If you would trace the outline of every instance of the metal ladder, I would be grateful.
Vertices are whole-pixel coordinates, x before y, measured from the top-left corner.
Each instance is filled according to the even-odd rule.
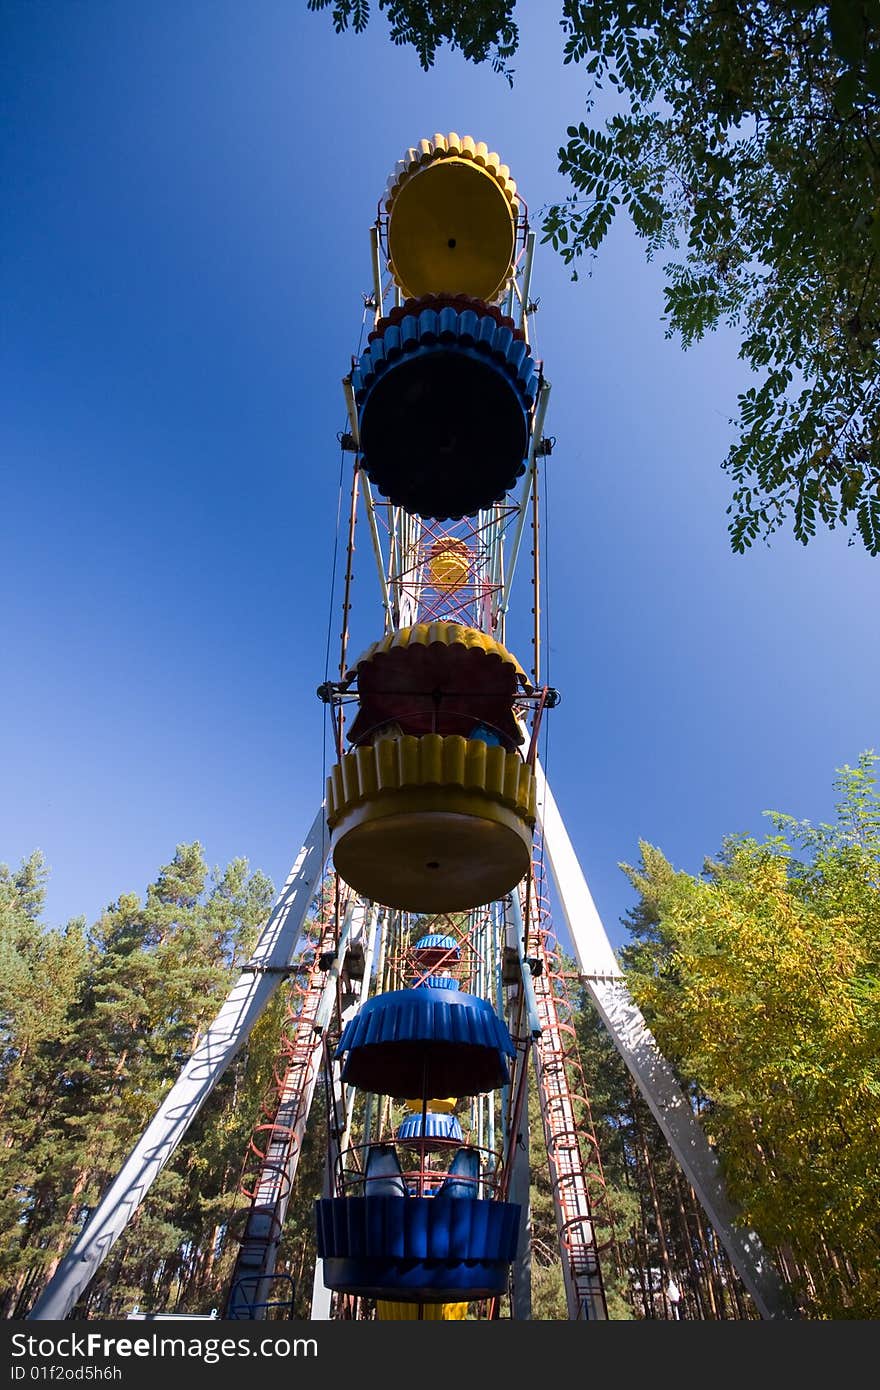
[[[527,954],[531,960],[535,1000],[541,1031],[532,1044],[559,1241],[563,1253],[562,1270],[570,1319],[606,1320],[608,1316],[600,1255],[613,1244],[613,1237],[601,1244],[597,1240],[593,1214],[607,1203],[607,1191],[578,1049],[566,981],[562,971],[539,859],[536,855],[531,878]]]
[[[239,1191],[250,1201],[230,1286],[225,1316],[229,1320],[265,1318],[271,1309],[285,1308],[292,1317],[293,1292],[288,1276],[276,1274],[275,1264],[320,1065],[323,1036],[315,1030],[316,1017],[325,986],[326,959],[335,949],[333,914],[328,912],[311,935],[312,958],[303,975],[294,982],[290,1007],[283,1026],[281,1050],[274,1085],[263,1104],[261,1119],[254,1125]],[[288,1298],[275,1297],[280,1283],[289,1285]]]

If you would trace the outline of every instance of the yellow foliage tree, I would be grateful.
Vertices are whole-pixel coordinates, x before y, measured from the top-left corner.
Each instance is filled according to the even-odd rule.
[[[741,836],[727,840],[720,861],[707,863],[701,878],[674,871],[658,850],[643,844],[641,869],[623,866],[642,897],[631,924],[638,940],[626,950],[630,985],[662,1047],[691,1086],[725,1170],[730,1194],[779,1260],[810,1317],[873,1318],[880,1314],[880,911],[880,804],[874,790],[874,754],[865,754],[856,768],[841,769],[836,785],[841,795],[835,824],[816,827],[772,812],[776,833],[762,843]]]

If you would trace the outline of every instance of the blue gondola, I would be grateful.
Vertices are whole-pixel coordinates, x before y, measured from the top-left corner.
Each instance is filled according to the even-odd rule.
[[[494,1175],[484,1170],[479,1149],[461,1142],[461,1127],[455,1115],[429,1112],[430,1096],[468,1097],[506,1085],[515,1050],[508,1030],[488,1001],[458,989],[422,987],[376,995],[346,1025],[336,1050],[343,1081],[369,1092],[397,1097],[422,1096],[422,1109],[402,1120],[393,1143],[368,1145],[360,1172],[341,1176],[337,1195],[317,1202],[317,1239],[327,1287],[346,1294],[397,1302],[456,1303],[496,1296],[506,1289],[510,1264],[515,1259],[521,1207],[501,1199]],[[422,1158],[415,1175],[401,1166],[398,1149],[417,1148]],[[451,1162],[442,1168],[424,1157],[429,1151],[454,1148]]]
[[[441,967],[449,968],[458,964],[461,954],[459,943],[453,935],[438,933],[427,933],[419,938],[412,947],[413,960],[417,967],[427,970],[431,970]]]
[[[456,1114],[436,1112],[429,1109],[424,1113],[414,1113],[406,1116],[395,1131],[395,1137],[398,1144],[416,1141],[434,1142],[438,1144],[463,1144],[464,1138],[460,1122]]]
[[[383,496],[410,512],[438,519],[466,517],[503,499],[524,471],[540,371],[521,330],[498,309],[463,295],[428,295],[406,301],[378,323],[352,373],[365,471]]]

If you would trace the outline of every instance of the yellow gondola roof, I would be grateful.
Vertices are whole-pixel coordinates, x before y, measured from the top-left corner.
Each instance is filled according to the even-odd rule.
[[[516,187],[509,170],[486,144],[453,133],[427,139],[409,149],[390,177],[383,202],[388,218],[388,255],[391,274],[406,298],[427,293],[462,291],[489,303],[506,294],[514,269],[519,208]]]
[[[409,148],[403,158],[398,161],[387,182],[384,206],[389,213],[403,184],[417,172],[439,159],[455,157],[470,161],[494,178],[510,203],[516,206],[516,184],[511,177],[509,167],[502,162],[498,154],[490,150],[485,142],[476,141],[470,136],[459,137],[455,132],[445,135],[436,133],[432,139],[422,139],[417,146]]]
[[[370,739],[391,721],[404,733],[419,735],[431,732],[469,736],[477,722],[494,731],[510,750],[522,742],[522,735],[512,709],[519,689],[531,694],[533,689],[518,661],[500,642],[480,630],[457,623],[438,620],[392,631],[365,651],[345,679],[358,681],[359,709],[347,735],[354,745]]]
[[[474,628],[450,621],[437,620],[429,623],[421,623],[392,631],[366,649],[346,674],[346,680],[351,681],[361,672],[361,668],[397,650],[438,645],[447,647],[462,646],[470,650],[484,652],[489,658],[496,658],[505,666],[511,666],[524,690],[531,692],[532,688],[520,663],[503,645],[490,635]]]

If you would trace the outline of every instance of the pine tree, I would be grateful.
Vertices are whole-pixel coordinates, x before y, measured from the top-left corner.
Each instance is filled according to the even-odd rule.
[[[40,924],[46,872],[37,854],[15,874],[0,868],[0,1008],[7,1145],[2,1152],[6,1191],[0,1252],[5,1316],[24,1316],[127,1156],[215,1012],[251,947],[272,900],[272,885],[240,859],[210,875],[200,844],[181,845],[141,900],[134,894],[122,894],[89,930],[78,920],[59,933]],[[133,1305],[195,1297],[218,1236],[217,1207],[234,1188],[265,1075],[253,1077],[247,1049],[210,1098],[141,1209],[84,1296],[80,1314],[119,1316]]]

